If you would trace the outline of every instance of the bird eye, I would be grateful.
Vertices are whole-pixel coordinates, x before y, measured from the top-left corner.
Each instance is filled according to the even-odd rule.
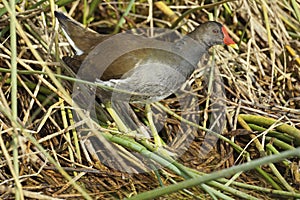
[[[219,31],[215,29],[214,29],[211,31],[215,34],[217,34]]]

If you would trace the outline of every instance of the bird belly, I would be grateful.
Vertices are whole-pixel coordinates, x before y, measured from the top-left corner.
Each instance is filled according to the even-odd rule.
[[[111,98],[114,98],[111,100],[118,100],[134,102],[153,102],[161,100],[167,97],[178,90],[183,83],[184,83],[187,78],[175,69],[167,64],[159,63],[143,63],[133,70],[129,72],[119,79],[111,79],[107,81],[98,81],[105,85],[113,88]]]

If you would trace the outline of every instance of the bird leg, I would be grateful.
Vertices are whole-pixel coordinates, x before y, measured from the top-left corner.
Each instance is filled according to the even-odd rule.
[[[145,106],[146,117],[147,117],[149,123],[150,129],[153,135],[155,146],[156,149],[160,148],[161,146],[162,148],[162,141],[158,133],[154,123],[153,120],[152,112],[151,107],[151,105],[147,103]]]
[[[105,105],[106,108],[109,113],[115,122],[117,126],[121,132],[128,133],[130,131],[128,127],[124,124],[122,120],[112,106],[112,103],[110,102],[106,102]]]

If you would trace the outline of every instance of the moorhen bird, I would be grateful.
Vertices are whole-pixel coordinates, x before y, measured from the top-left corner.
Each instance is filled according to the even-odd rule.
[[[128,132],[128,124],[132,125],[132,130],[137,130],[136,123],[131,121],[131,111],[128,102],[141,102],[146,103],[146,109],[150,110],[149,103],[161,100],[165,98],[178,90],[191,75],[198,66],[198,62],[204,55],[208,53],[208,49],[214,45],[223,44],[231,46],[235,48],[236,44],[229,36],[225,28],[219,22],[211,21],[199,25],[195,30],[189,33],[181,39],[175,42],[168,42],[126,33],[122,33],[114,35],[104,35],[90,31],[84,28],[77,22],[67,17],[62,12],[55,12],[55,15],[59,22],[70,44],[77,53],[72,57],[64,57],[63,59],[66,64],[77,73],[79,78],[93,82],[97,82],[101,85],[112,87],[114,90],[100,88],[96,96],[103,98],[102,102],[112,102],[113,106],[106,107],[122,132]],[[90,88],[80,84],[75,85],[75,102],[80,102],[81,108],[86,109],[95,103],[94,94],[90,94]],[[90,140],[96,150],[102,150],[103,142],[90,136]],[[156,130],[151,130],[156,146],[161,147],[161,140]],[[109,152],[99,160],[106,160],[111,157],[116,160],[113,153]],[[124,166],[121,170],[128,170],[128,166]]]
[[[230,37],[225,28],[220,23],[213,21],[209,21],[200,25],[194,30],[178,41],[174,42],[167,42],[130,34],[103,35],[88,30],[84,28],[77,22],[67,17],[62,13],[56,11],[55,15],[59,22],[69,42],[76,52],[76,55],[72,57],[64,57],[63,59],[67,65],[76,70],[80,69],[77,74],[80,78],[91,81],[96,81],[100,84],[115,88],[115,91],[122,91],[120,92],[114,92],[114,100],[123,100],[133,102],[153,102],[161,100],[165,98],[179,89],[195,70],[199,61],[203,55],[208,53],[208,49],[214,45],[223,44],[236,47],[235,43]]]

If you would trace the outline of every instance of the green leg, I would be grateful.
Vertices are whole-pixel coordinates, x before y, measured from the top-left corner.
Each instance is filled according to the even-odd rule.
[[[127,126],[123,123],[122,119],[120,118],[118,114],[112,107],[112,106],[111,102],[107,102],[106,101],[105,106],[108,112],[111,116],[115,122],[121,132],[127,133],[130,132],[130,131]]]
[[[150,104],[146,104],[145,108],[146,116],[147,118],[149,123],[150,129],[153,135],[155,145],[157,149],[163,146],[162,145],[161,139],[154,124],[153,119],[152,113],[151,106]]]

